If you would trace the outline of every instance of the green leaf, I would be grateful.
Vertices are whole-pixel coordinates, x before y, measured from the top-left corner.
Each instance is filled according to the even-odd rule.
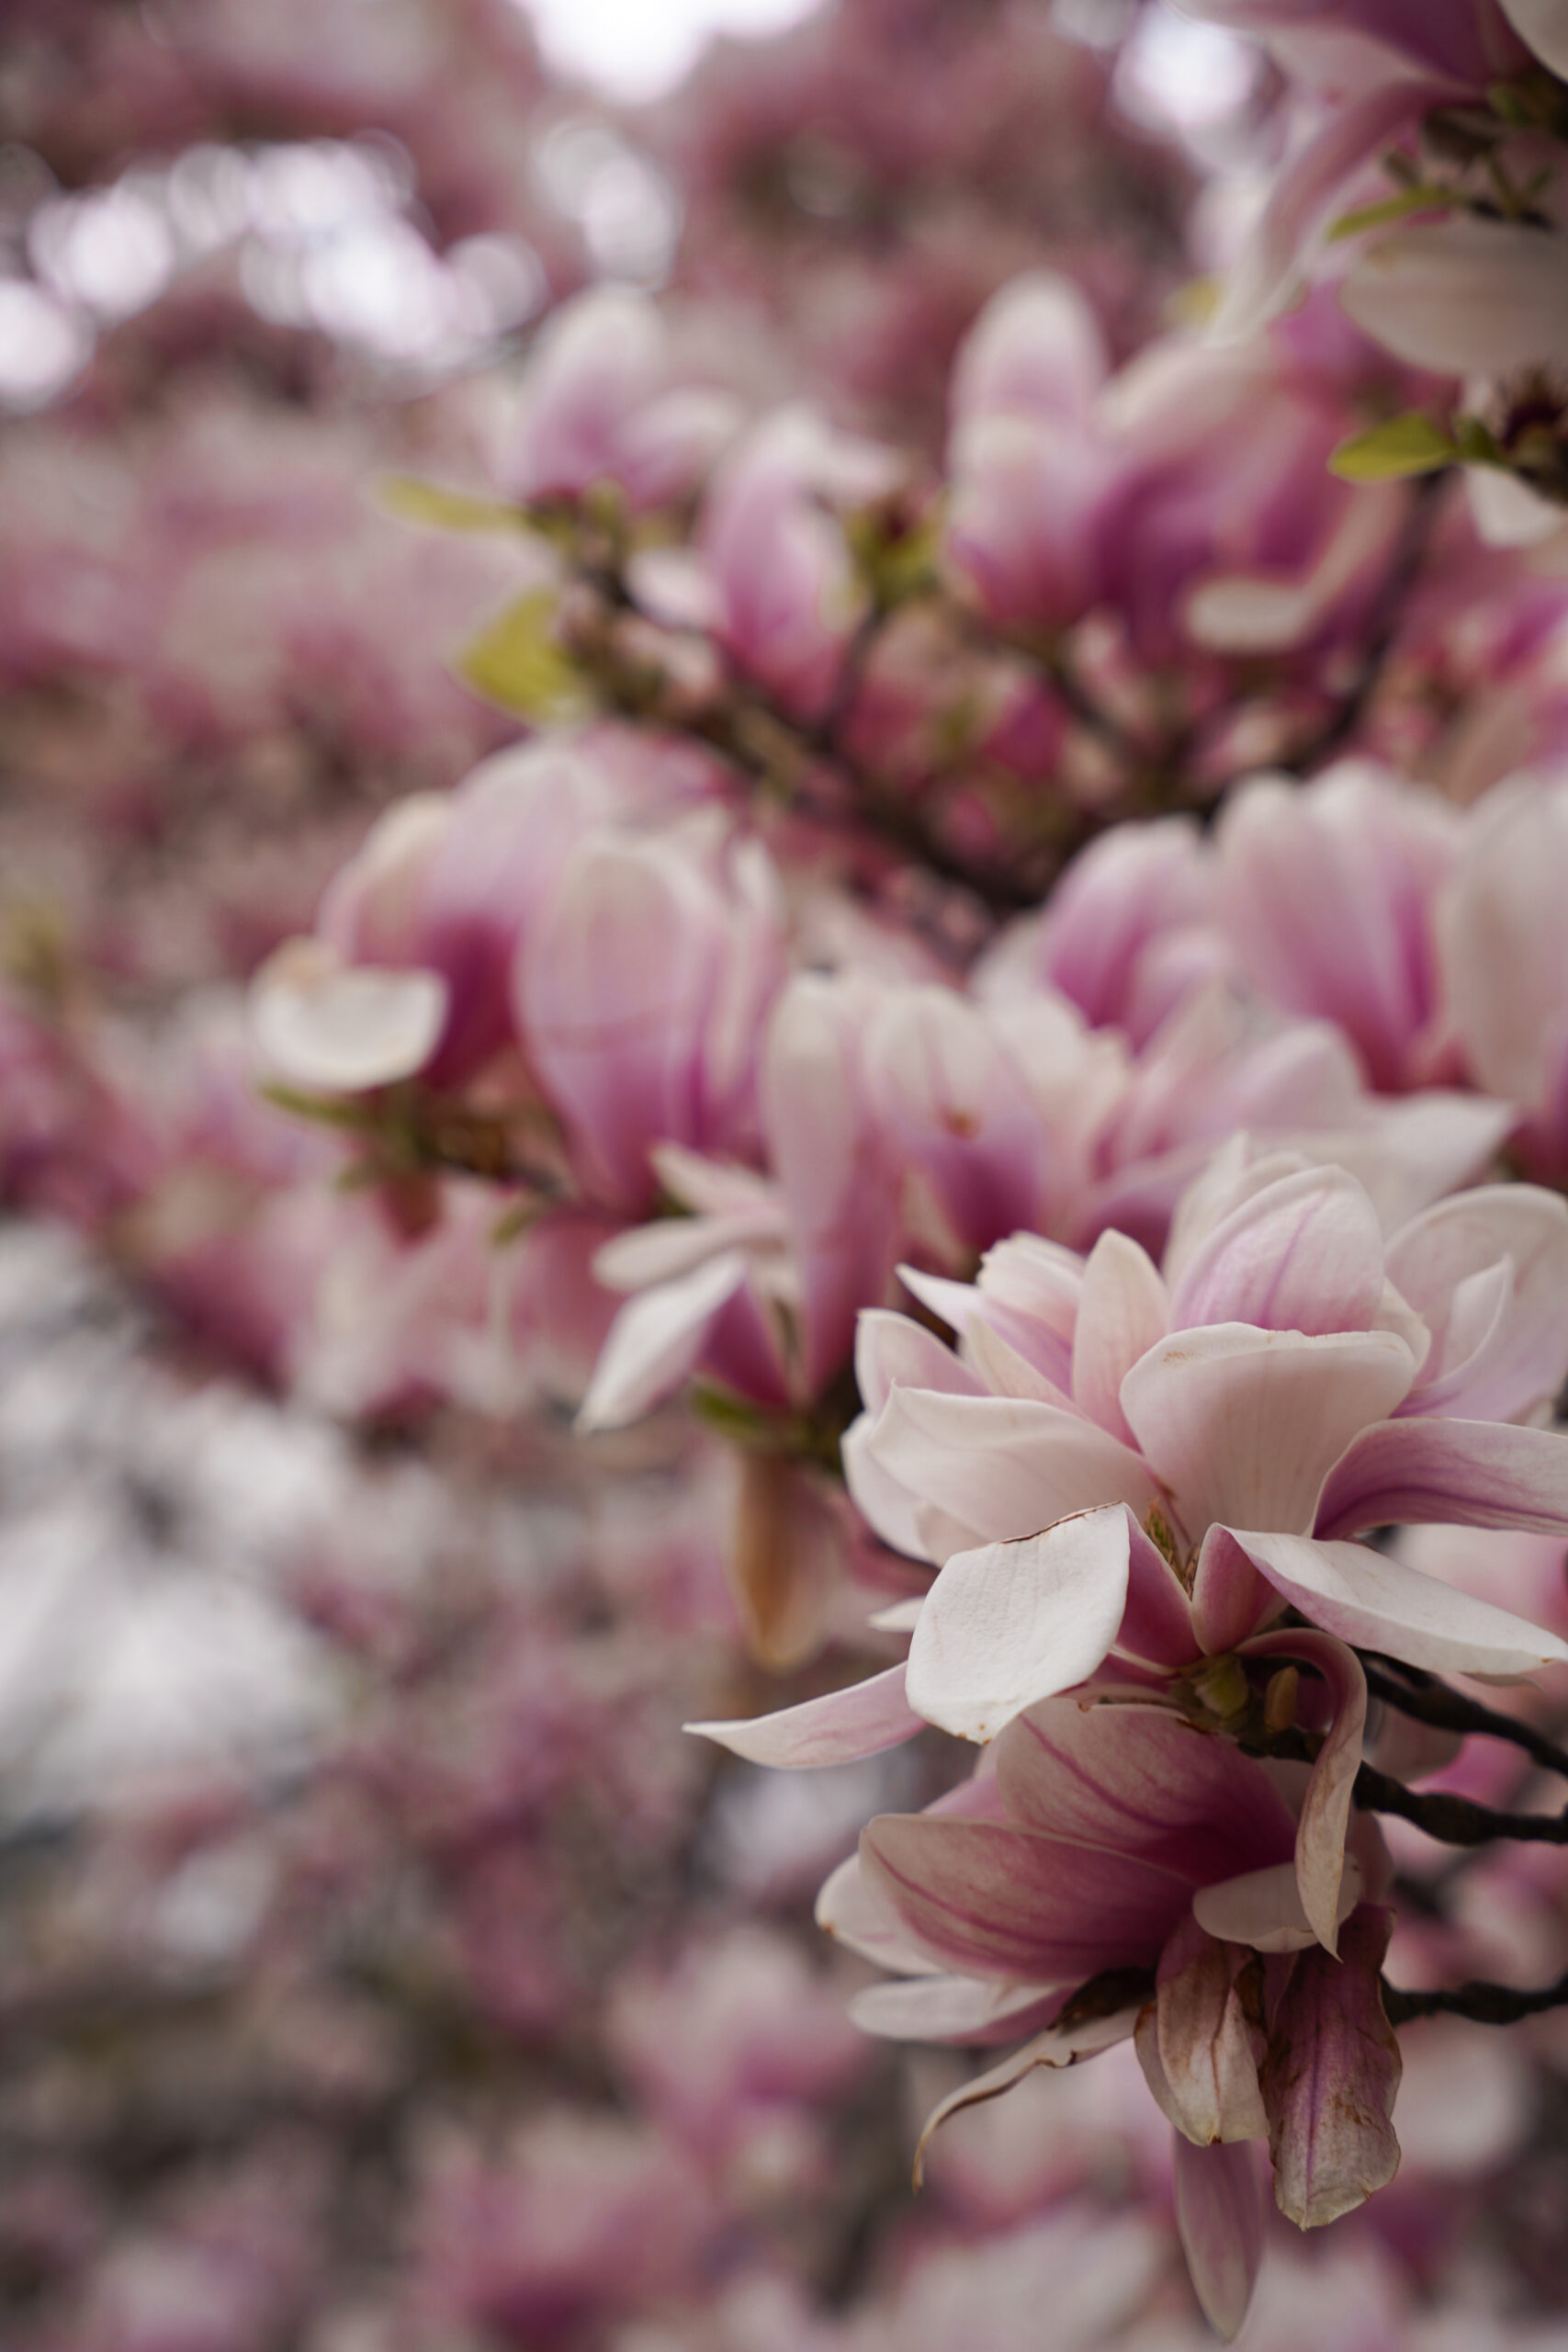
[[[1427,473],[1454,463],[1460,455],[1453,441],[1422,413],[1409,412],[1390,419],[1340,444],[1329,458],[1329,469],[1341,479],[1359,482],[1378,481]]]
[[[1329,242],[1338,241],[1400,220],[1419,211],[1451,208],[1457,199],[1454,191],[1439,184],[1416,182],[1386,198],[1344,214],[1333,223],[1328,232]]]
[[[400,518],[449,530],[513,532],[528,527],[528,516],[516,506],[450,490],[413,476],[393,474],[381,481],[378,495],[383,508]]]
[[[557,599],[551,589],[532,590],[513,603],[465,649],[455,665],[458,675],[479,695],[507,710],[538,723],[563,724],[585,717],[592,705],[570,660],[551,635]]]

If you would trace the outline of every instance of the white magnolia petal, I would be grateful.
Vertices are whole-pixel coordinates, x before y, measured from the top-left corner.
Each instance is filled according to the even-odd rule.
[[[659,1218],[615,1236],[595,1253],[592,1262],[593,1278],[604,1288],[634,1293],[677,1280],[717,1255],[761,1245],[783,1248],[784,1238],[782,1221],[774,1210],[755,1208],[722,1214]]]
[[[1568,1643],[1513,1614],[1361,1544],[1233,1529],[1231,1532],[1271,1584],[1317,1626],[1348,1645],[1386,1654],[1424,1670],[1507,1677],[1527,1675],[1546,1663],[1568,1661]]]
[[[858,1760],[902,1743],[923,1728],[922,1719],[910,1709],[905,1698],[905,1667],[902,1662],[884,1672],[821,1696],[755,1718],[686,1723],[684,1731],[711,1740],[749,1761],[775,1768],[828,1767]]]
[[[1562,78],[1568,78],[1568,0],[1501,0],[1502,10],[1516,32],[1545,64]]]
[[[925,1600],[910,1649],[908,1690],[909,1702],[925,1719],[955,1735],[985,1743],[1028,1708],[1086,1679],[1106,1657],[1121,1624],[1128,1588],[1130,1541],[1127,1513],[1120,1506],[1081,1513],[1026,1539],[958,1554],[942,1568]]]
[[[252,1036],[266,1071],[301,1087],[328,1093],[350,1093],[396,1082],[415,1074],[431,1058],[446,1023],[449,994],[446,981],[435,972],[344,964],[333,950],[313,938],[287,941],[258,970],[250,986],[249,1009]]]
[[[866,1450],[897,1483],[989,1543],[1035,1534],[1068,1514],[1119,1501],[1129,1501],[1141,1516],[1156,1495],[1155,1480],[1136,1454],[1088,1420],[1035,1400],[954,1395],[896,1387],[866,1442]]]
[[[849,2015],[860,2030],[886,2039],[953,2043],[1009,2039],[1035,2021],[1033,2013],[1065,1999],[1063,1988],[955,1975],[911,1977],[865,1987],[851,2000]]]
[[[575,1424],[581,1434],[626,1426],[671,1393],[695,1363],[717,1314],[747,1279],[747,1261],[742,1255],[729,1251],[703,1262],[686,1275],[630,1297],[618,1312],[607,1336]]]
[[[844,1947],[890,1972],[918,1977],[948,1975],[950,1965],[908,1928],[877,1885],[869,1883],[858,1852],[848,1856],[830,1874],[818,1892],[815,1910],[817,1927]]]

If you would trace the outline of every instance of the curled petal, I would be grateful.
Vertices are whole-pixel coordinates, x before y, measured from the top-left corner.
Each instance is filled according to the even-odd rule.
[[[1346,1923],[1337,1961],[1319,1948],[1299,1955],[1274,2015],[1260,2082],[1269,2120],[1276,2199],[1281,2211],[1303,2229],[1328,2223],[1352,2210],[1394,2177],[1401,2154],[1391,2120],[1402,2070],[1398,2041],[1382,2009],[1379,1975],[1393,1925],[1393,1913],[1361,1905]]]
[[[903,1663],[862,1681],[769,1714],[749,1719],[688,1723],[685,1731],[709,1739],[753,1763],[777,1768],[824,1767],[857,1760],[902,1743],[923,1728],[921,1718],[911,1711],[904,1696],[905,1667]]]
[[[1174,2145],[1173,2168],[1177,2225],[1194,2291],[1207,2319],[1224,2343],[1233,2342],[1245,2321],[1263,2255],[1263,2212],[1257,2161],[1246,2141],[1199,2147],[1179,2133]]]
[[[1041,1534],[957,1554],[944,1566],[928,1595],[912,1643],[908,1667],[910,1704],[929,1721],[960,1736],[987,1742],[1025,1709],[1086,1679],[1108,1655],[1122,1622],[1128,1584],[1130,1544],[1128,1513],[1117,1505],[1062,1521]]]
[[[1217,1524],[1210,1527],[1201,1547],[1193,1578],[1191,1614],[1195,1638],[1204,1652],[1214,1657],[1238,1646],[1264,1619],[1279,1611],[1279,1598],[1228,1529]]]
[[[422,1069],[434,1053],[446,1019],[448,992],[445,980],[434,972],[344,964],[332,948],[314,939],[286,942],[262,967],[252,982],[249,1003],[252,1032],[259,1057],[267,1071],[295,1084],[329,1093],[350,1093],[396,1082]]]
[[[1520,1618],[1364,1545],[1232,1530],[1236,1540],[1282,1596],[1338,1641],[1378,1651],[1426,1670],[1508,1678],[1529,1674],[1543,1664],[1568,1660],[1568,1644]]]
[[[914,2186],[919,2189],[922,2181],[925,2152],[936,2130],[954,2113],[1003,2094],[1037,2067],[1058,2068],[1072,2065],[1131,2037],[1137,2013],[1132,2007],[1073,2026],[1051,2026],[996,2066],[974,2077],[939,2103],[928,2118],[919,2138],[914,2164]]]
[[[1364,1331],[1370,1328],[1381,1296],[1384,1276],[1382,1230],[1365,1189],[1339,1168],[1306,1168],[1284,1177],[1248,1197],[1206,1234],[1188,1262],[1171,1303],[1170,1324],[1175,1330],[1230,1322],[1312,1334]]]
[[[1156,2001],[1140,2015],[1137,2050],[1152,2091],[1170,2121],[1186,2139],[1198,2146],[1264,2137],[1269,2130],[1258,2086],[1258,2067],[1265,2050],[1261,1963],[1246,1949],[1218,1942],[1190,1917],[1174,1931],[1159,1962]]]
[[[1317,1938],[1329,1952],[1336,1951],[1345,1860],[1345,1845],[1355,1778],[1361,1761],[1367,1706],[1366,1679],[1358,1657],[1340,1641],[1308,1630],[1268,1634],[1246,1645],[1247,1656],[1281,1655],[1305,1660],[1319,1670],[1332,1697],[1332,1724],[1314,1764],[1298,1825],[1295,1857],[1302,1905]]]
[[[1568,1203],[1538,1186],[1517,1183],[1476,1188],[1437,1204],[1395,1235],[1388,1247],[1388,1272],[1403,1295],[1434,1330],[1434,1355],[1406,1408],[1482,1420],[1511,1420],[1557,1392],[1568,1372]],[[1468,1347],[1451,1323],[1452,1303],[1461,1285],[1485,1272],[1492,1275],[1501,1294],[1496,1310]]]

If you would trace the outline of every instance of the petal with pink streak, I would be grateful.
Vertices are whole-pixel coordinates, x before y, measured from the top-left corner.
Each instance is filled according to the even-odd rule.
[[[1122,1656],[1168,1668],[1190,1665],[1204,1648],[1196,1634],[1190,1604],[1174,1567],[1129,1511],[1127,1517],[1130,1542],[1129,1572],[1126,1605],[1114,1646]]]
[[[1205,2315],[1223,2342],[1233,2342],[1244,2324],[1263,2256],[1264,2221],[1257,2159],[1246,2141],[1198,2148],[1179,2132],[1173,2150],[1173,2180],[1178,2229],[1195,2294]]]
[[[987,1742],[1028,1707],[1083,1681],[1108,1655],[1122,1622],[1128,1584],[1129,1529],[1125,1509],[1113,1507],[1065,1519],[1041,1534],[957,1554],[942,1568],[927,1597],[912,1643],[908,1664],[909,1703],[929,1721],[959,1736]]]
[[[1190,1882],[1145,1860],[1062,1844],[993,1821],[955,1819],[929,1815],[880,1816],[863,1832],[860,1849],[866,1883],[891,1905],[914,1936],[958,1973],[1002,1974],[1024,1982],[1082,1983],[1110,1967],[1153,1963],[1170,1929],[1189,1907]]]
[[[1224,1737],[1202,1730],[1167,1707],[1122,1703],[1089,1705],[1061,1697],[1035,1707],[1011,1726],[997,1748],[997,1780],[1009,1816],[1021,1827],[1055,1840],[1156,1862],[1193,1883],[1231,1876],[1290,1856],[1296,1832],[1292,1816],[1264,1769]]]
[[[837,1866],[820,1888],[814,1911],[817,1926],[838,1943],[879,1966],[902,1975],[941,1977],[946,1973],[942,1959],[908,1928],[881,1888],[868,1882],[857,1852]]]
[[[1434,1331],[1434,1351],[1408,1407],[1482,1420],[1510,1420],[1557,1392],[1568,1372],[1568,1205],[1559,1194],[1523,1183],[1482,1187],[1438,1203],[1404,1227],[1388,1244],[1388,1272],[1401,1293]],[[1466,1279],[1502,1268],[1500,1310],[1468,1350],[1455,1344],[1459,1335],[1449,1329],[1450,1303]]]
[[[1204,1654],[1217,1656],[1233,1649],[1248,1637],[1266,1618],[1279,1611],[1280,1599],[1227,1528],[1212,1524],[1202,1541],[1194,1573],[1190,1607],[1194,1634]]]
[[[1367,1430],[1349,1445],[1324,1487],[1315,1524],[1322,1536],[1338,1536],[1382,1524],[1427,1522],[1517,1529],[1546,1534],[1568,1534],[1568,1440],[1560,1431],[1452,1419],[1411,1417]]]
[[[1393,1925],[1393,1913],[1362,1905],[1346,1921],[1337,1962],[1320,1948],[1299,1955],[1274,2016],[1260,2080],[1269,2123],[1276,2199],[1282,2212],[1303,2229],[1326,2224],[1352,2210],[1394,2177],[1401,2154],[1391,2120],[1402,2070],[1398,2041],[1382,2009],[1379,1975]]]
[[[1072,1394],[1078,1409],[1115,1437],[1131,1443],[1133,1438],[1121,1407],[1120,1389],[1126,1372],[1171,1329],[1170,1306],[1164,1282],[1146,1252],[1134,1240],[1111,1228],[1100,1236],[1086,1261],[1072,1351]]]
[[[576,1421],[580,1434],[620,1427],[637,1418],[671,1393],[695,1363],[720,1310],[747,1279],[747,1261],[739,1253],[728,1252],[700,1264],[689,1273],[626,1300],[613,1323]]]
[[[1131,2037],[1137,2014],[1132,2007],[1070,2025],[1053,2025],[994,2067],[974,2077],[940,2102],[926,2120],[916,2152],[912,2184],[918,2190],[922,2184],[924,2154],[937,2129],[954,2113],[1003,2094],[1037,2067],[1064,2069]]]
[[[1154,1479],[1137,1455],[1087,1420],[1034,1400],[948,1395],[903,1387],[895,1388],[866,1444],[883,1469],[908,1489],[968,1528],[983,1542],[1004,1542],[1038,1533],[1069,1514],[1120,1501],[1131,1502],[1140,1516],[1156,1495]]]
[[[1140,1360],[1122,1381],[1122,1404],[1147,1459],[1169,1489],[1179,1521],[1195,1542],[1213,1522],[1310,1529],[1325,1477],[1359,1431],[1389,1414],[1407,1391],[1415,1370],[1410,1350],[1394,1335],[1381,1330],[1317,1337],[1231,1323],[1177,1332]]]
[[[711,1740],[752,1763],[783,1768],[834,1766],[860,1759],[900,1744],[923,1728],[921,1718],[911,1711],[904,1696],[906,1667],[901,1664],[840,1690],[756,1718],[684,1724],[684,1731]]]
[[[1171,1301],[1169,1328],[1179,1330],[1229,1322],[1321,1335],[1368,1330],[1379,1304],[1384,1278],[1382,1237],[1376,1214],[1363,1188],[1341,1169],[1311,1167],[1286,1176],[1246,1199],[1207,1233],[1190,1259]]]
[[[850,2002],[850,2018],[860,2030],[885,2039],[976,2045],[1015,2039],[1019,2035],[1037,2032],[1049,2024],[1066,2001],[1068,1988],[1003,1983],[992,1978],[943,1975],[914,1977],[867,1986]]]
[[[1426,1670],[1507,1678],[1528,1675],[1545,1663],[1568,1661],[1568,1643],[1515,1615],[1362,1544],[1232,1529],[1235,1538],[1277,1590],[1325,1632],[1358,1647],[1378,1651]]]
[[[1303,1907],[1318,1940],[1332,1953],[1336,1951],[1348,1826],[1355,1781],[1361,1760],[1367,1706],[1366,1679],[1359,1659],[1340,1640],[1311,1631],[1291,1630],[1267,1634],[1246,1645],[1244,1656],[1280,1656],[1304,1661],[1318,1670],[1327,1687],[1332,1703],[1332,1724],[1314,1763],[1298,1825],[1295,1852],[1296,1872]]]

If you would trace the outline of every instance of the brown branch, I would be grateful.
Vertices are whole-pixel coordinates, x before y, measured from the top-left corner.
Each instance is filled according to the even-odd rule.
[[[1568,1751],[1529,1724],[1451,1690],[1436,1677],[1395,1660],[1362,1657],[1369,1691],[1407,1717],[1437,1728],[1497,1738],[1518,1747],[1540,1767],[1568,1780]]]
[[[1568,1813],[1540,1815],[1500,1811],[1445,1792],[1419,1792],[1364,1763],[1358,1770],[1352,1791],[1357,1808],[1405,1819],[1439,1843],[1471,1849],[1500,1840],[1568,1846]],[[1263,1738],[1244,1738],[1239,1743],[1245,1753],[1313,1763],[1322,1744],[1322,1736],[1295,1729]]]
[[[1454,2015],[1486,2024],[1506,2025],[1568,2005],[1568,1973],[1549,1986],[1524,1990],[1483,1980],[1472,1980],[1457,1987],[1411,1991],[1382,1981],[1382,2004],[1390,2023],[1396,2026],[1422,2018],[1441,2014]]]

